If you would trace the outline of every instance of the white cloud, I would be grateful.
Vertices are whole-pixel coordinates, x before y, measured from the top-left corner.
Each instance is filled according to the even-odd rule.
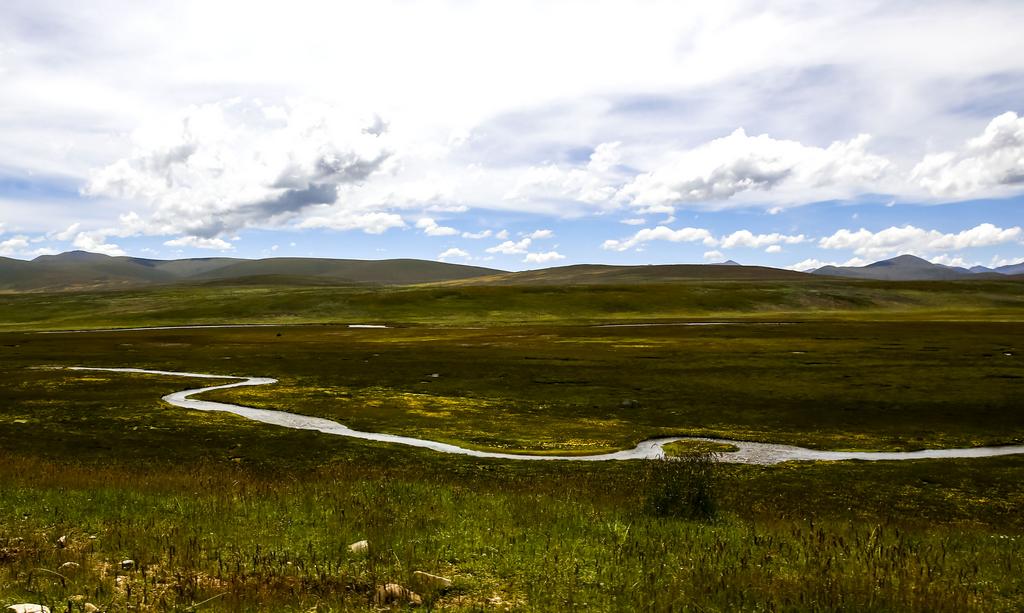
[[[0,256],[12,256],[28,249],[30,245],[29,237],[21,235],[19,235],[0,242]]]
[[[1009,189],[1020,191],[1024,186],[1024,119],[1013,112],[1007,112],[991,120],[981,135],[969,140],[961,152],[947,152],[928,155],[914,168],[911,178],[934,196],[955,198],[974,197],[1007,193]]]
[[[555,251],[547,251],[549,252],[528,253],[525,257],[523,261],[527,263],[536,263],[534,264],[545,263],[565,259],[565,256]]]
[[[509,233],[508,231],[503,229],[493,235],[498,239],[501,240],[505,240],[509,238]]]
[[[94,231],[92,232],[80,232],[76,234],[72,242],[73,246],[78,249],[94,253],[98,253],[113,256],[122,256],[127,254],[116,244],[104,242],[107,236],[103,231]]]
[[[804,271],[815,270],[824,266],[849,266],[856,267],[863,266],[871,262],[861,258],[852,258],[843,263],[832,261],[822,261],[815,258],[809,258],[794,264],[784,267],[791,270]]]
[[[850,197],[869,190],[870,186],[882,178],[890,164],[885,158],[867,152],[866,147],[871,137],[863,134],[848,141],[836,141],[826,148],[810,146],[792,140],[777,140],[766,135],[748,136],[742,127],[728,135],[692,149],[674,152],[655,170],[639,175],[622,188],[620,196],[634,206],[669,205],[725,201],[745,192],[755,192],[762,200],[769,192],[782,191],[783,200],[799,193],[805,198],[812,194],[819,198],[830,197]]]
[[[458,234],[458,230],[450,227],[442,226],[438,225],[434,219],[430,218],[421,218],[416,223],[416,227],[423,230],[424,234],[431,236],[449,236]]]
[[[984,223],[969,229],[956,233],[944,233],[934,230],[926,230],[910,225],[899,227],[890,227],[875,233],[863,228],[856,231],[841,229],[829,236],[820,239],[819,246],[826,249],[843,249],[852,250],[856,255],[876,259],[897,254],[908,254],[924,255],[953,250],[960,250],[975,247],[984,247],[1013,242],[1019,242],[1024,234],[1019,226],[1004,229],[989,223]]]
[[[991,268],[995,268],[1008,265],[1015,264],[1024,263],[1024,256],[1005,258],[997,254],[992,257],[988,266]]]
[[[772,254],[781,253],[783,249],[780,245],[775,244],[769,246],[765,249],[765,253]]]
[[[969,268],[977,264],[977,262],[969,263],[961,256],[956,256],[958,255],[951,256],[947,254],[942,254],[937,256],[933,256],[929,258],[930,261],[937,264],[941,264],[947,266]]]
[[[647,222],[645,218],[629,218],[620,220],[620,223],[627,225],[635,226],[639,225],[643,225]]]
[[[614,166],[619,162],[619,142],[599,144],[592,153],[586,166],[581,168],[563,168],[553,164],[531,167],[522,172],[515,185],[503,196],[504,200],[528,201],[533,200],[567,200],[592,205],[608,203],[615,197],[617,190]]]
[[[553,238],[554,234],[551,230],[547,229],[539,229],[525,235],[526,236],[534,240]]]
[[[368,234],[381,234],[389,229],[405,227],[405,223],[400,215],[394,213],[376,212],[362,212],[332,211],[325,215],[316,215],[308,217],[298,224],[298,228],[325,228],[337,230],[361,230]]]
[[[621,155],[620,150],[621,142],[617,142],[600,143],[594,150],[590,157],[588,165],[588,170],[595,172],[607,172],[621,162]]]
[[[446,250],[437,255],[437,260],[444,261],[448,259],[457,258],[467,259],[470,257],[470,253],[462,249],[453,247]]]
[[[724,259],[725,255],[720,251],[714,250],[704,252],[703,258],[708,261],[720,261]]]
[[[185,236],[179,238],[166,241],[163,244],[167,246],[176,247],[189,247],[201,249],[206,249],[226,251],[232,249],[232,245],[224,240],[217,238],[201,238],[193,236]],[[271,250],[276,251],[277,247],[275,244]]]
[[[765,234],[754,234],[748,230],[737,230],[730,235],[724,236],[720,239],[721,248],[730,249],[737,247],[742,247],[759,248],[771,245],[784,244],[798,244],[804,242],[807,238],[803,235],[785,235],[777,233]]]
[[[471,239],[482,239],[490,237],[492,235],[492,231],[488,229],[474,233],[468,232],[464,232],[461,234],[462,238]]]
[[[718,242],[707,229],[688,227],[676,230],[663,226],[640,230],[628,239],[622,240],[607,239],[602,245],[602,250],[625,251],[651,241],[660,240],[675,242],[700,242],[708,246],[716,246]]]
[[[94,171],[83,191],[86,195],[117,198],[144,204],[151,210],[144,228],[150,234],[180,233],[206,238],[247,227],[279,225],[315,204],[334,204],[340,190],[367,180],[390,156],[378,117],[363,118],[339,108],[310,104],[281,109],[268,118],[259,104],[230,101],[191,107],[176,116],[149,123],[134,132],[135,151],[131,155]]]
[[[532,241],[529,237],[521,239],[520,241],[506,241],[498,245],[485,249],[487,253],[510,255],[526,253]]]
[[[54,233],[49,237],[61,241],[67,241],[72,239],[78,232],[81,224],[77,222],[74,222],[63,231]]]

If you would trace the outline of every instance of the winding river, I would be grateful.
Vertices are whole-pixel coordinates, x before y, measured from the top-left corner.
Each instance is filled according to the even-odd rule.
[[[719,460],[724,462],[767,465],[790,461],[825,461],[858,460],[872,461],[941,458],[973,458],[1020,454],[1024,454],[1024,445],[1014,445],[953,449],[935,449],[907,452],[866,452],[822,451],[793,446],[698,437],[663,437],[644,440],[634,448],[603,454],[576,456],[514,454],[473,450],[445,443],[412,437],[380,433],[358,431],[331,420],[274,410],[260,409],[190,398],[195,394],[221,389],[272,384],[278,381],[272,378],[245,377],[127,368],[69,367],[70,370],[95,371],[170,376],[204,379],[240,379],[234,382],[179,391],[164,396],[163,400],[177,407],[196,410],[228,412],[256,421],[294,429],[318,431],[327,434],[429,449],[439,452],[494,459],[545,461],[559,460],[570,461],[598,461],[664,458],[664,444],[682,440],[705,441],[727,443],[736,447],[737,451],[718,454]]]

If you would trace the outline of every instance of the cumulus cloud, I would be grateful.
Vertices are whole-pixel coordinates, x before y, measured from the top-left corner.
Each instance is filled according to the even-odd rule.
[[[232,249],[232,244],[218,238],[203,238],[192,236],[185,236],[179,238],[166,241],[163,244],[167,246],[176,247],[189,247],[203,249],[219,250],[223,251]],[[275,251],[279,248],[275,244],[270,250]]]
[[[968,263],[962,256],[945,254],[941,254],[939,255],[930,257],[929,260],[934,263],[947,266],[968,268],[978,263]]]
[[[543,263],[565,259],[565,256],[555,251],[544,252],[528,253],[524,258],[523,262],[536,264]]]
[[[797,235],[785,235],[777,233],[763,234],[754,234],[746,229],[736,231],[720,239],[720,245],[722,248],[729,249],[737,247],[743,247],[758,248],[781,244],[798,244],[807,240],[803,234]]]
[[[274,225],[290,219],[312,205],[336,203],[339,190],[366,180],[383,165],[390,155],[379,117],[360,117],[338,108],[321,105],[298,105],[287,108],[267,108],[234,100],[191,107],[170,120],[166,119],[143,126],[134,133],[135,151],[129,156],[94,171],[82,193],[139,202],[150,207],[143,229],[152,234],[180,233],[205,239],[248,227]]]
[[[482,239],[490,237],[492,235],[492,231],[488,229],[489,230],[485,230],[473,233],[469,232],[464,232],[461,234],[462,238],[471,239]]]
[[[707,229],[688,227],[676,230],[663,226],[658,226],[654,228],[646,228],[639,231],[629,238],[622,240],[608,239],[602,245],[602,250],[625,251],[651,241],[661,240],[672,242],[700,242],[709,246],[716,246],[718,242]]]
[[[75,236],[72,242],[73,246],[78,249],[94,253],[98,253],[113,256],[121,256],[126,255],[125,251],[116,244],[105,242],[107,234],[102,231],[92,231],[90,232],[78,232]]]
[[[703,258],[708,261],[718,261],[722,260],[726,256],[720,251],[714,250],[704,252]]]
[[[322,215],[314,215],[306,218],[298,224],[298,228],[324,228],[336,230],[361,230],[368,234],[381,234],[389,229],[405,227],[405,223],[399,214],[383,212],[361,212],[339,211],[334,210]]]
[[[448,259],[457,258],[467,259],[470,257],[470,253],[462,249],[453,247],[446,250],[437,255],[437,260],[444,261]]]
[[[863,228],[856,231],[841,228],[830,236],[820,239],[819,246],[826,249],[843,249],[852,250],[856,255],[876,259],[898,254],[908,254],[924,255],[946,251],[953,251],[976,247],[984,247],[1020,241],[1023,233],[1021,227],[1000,228],[990,223],[984,223],[957,233],[944,233],[934,230],[927,230],[910,225],[899,227],[893,226],[877,232],[873,232]]]
[[[863,266],[871,262],[861,258],[852,258],[844,262],[828,261],[824,261],[814,258],[809,258],[785,267],[788,269],[803,272],[815,270],[824,266]]]
[[[604,250],[624,251],[650,241],[689,242],[700,242],[707,246],[728,249],[739,247],[760,248],[782,244],[798,244],[808,240],[804,235],[786,235],[778,233],[762,234],[755,234],[745,229],[717,238],[707,229],[688,227],[676,230],[663,225],[640,230],[631,237],[623,240],[608,239],[601,245]]]
[[[773,244],[768,246],[765,250],[765,253],[772,254],[779,253],[783,250],[781,246],[777,244]]]
[[[424,234],[431,236],[449,236],[458,234],[458,230],[454,228],[438,225],[434,219],[430,218],[421,218],[416,223],[416,227],[423,230]]]
[[[72,239],[78,232],[81,224],[77,222],[74,222],[63,231],[50,234],[49,237],[60,241],[67,241]]]
[[[521,254],[526,253],[533,240],[528,237],[517,241],[508,240],[498,245],[486,249],[487,253],[510,255]]]
[[[992,119],[982,134],[969,140],[961,151],[927,155],[913,170],[912,179],[934,196],[945,197],[974,197],[996,193],[1011,188],[1019,189],[1024,187],[1024,119],[1013,112],[1007,112]]]
[[[616,194],[619,181],[615,168],[619,161],[619,142],[599,144],[592,153],[586,166],[566,168],[553,164],[532,166],[523,171],[513,188],[506,192],[503,199],[523,201],[536,200],[567,200],[592,205],[610,203]]]
[[[28,249],[30,245],[29,237],[23,235],[19,235],[0,242],[0,256],[10,256],[18,254],[23,251]]]
[[[886,158],[866,152],[870,136],[862,134],[848,141],[837,141],[825,148],[806,145],[796,141],[775,139],[766,135],[748,136],[742,127],[725,137],[716,139],[695,148],[672,153],[660,167],[637,176],[622,188],[620,196],[635,206],[666,206],[687,203],[726,201],[744,192],[764,193],[783,188],[808,193],[830,194],[834,197],[855,195],[882,177],[891,164]]]
[[[552,238],[554,235],[553,231],[546,229],[539,229],[525,235],[526,236],[534,240],[536,240]]]
[[[635,226],[639,225],[643,225],[647,222],[645,218],[629,218],[620,220],[620,223],[627,225]]]

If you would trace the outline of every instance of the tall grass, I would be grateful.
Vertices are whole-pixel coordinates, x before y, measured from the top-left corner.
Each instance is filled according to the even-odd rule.
[[[684,454],[676,458],[646,461],[643,480],[645,494],[644,505],[649,512],[660,517],[676,517],[707,520],[712,518],[716,511],[716,503],[714,498],[716,454],[700,450],[700,452]]]
[[[491,610],[499,602],[518,610],[878,610],[965,611],[1012,610],[1021,604],[1021,541],[1014,535],[999,536],[982,527],[956,526],[913,527],[895,519],[860,522],[739,515],[732,501],[710,521],[701,505],[705,463],[665,463],[586,472],[558,471],[542,474],[493,470],[484,462],[477,472],[395,471],[349,464],[273,478],[223,466],[82,467],[14,457],[0,468],[3,516],[0,526],[0,601],[39,602],[57,610],[79,611],[87,600],[109,611],[254,611],[343,611],[369,608],[376,587],[390,581],[412,586],[412,571],[422,570],[454,578],[454,586],[443,592],[424,593],[426,606],[451,610]],[[689,480],[666,514],[649,512],[650,485],[634,487],[648,475],[666,486],[671,473]],[[346,545],[362,538],[371,542],[368,555],[350,553]],[[61,568],[68,560],[81,565],[76,569]],[[133,568],[121,568],[124,559],[135,560]]]

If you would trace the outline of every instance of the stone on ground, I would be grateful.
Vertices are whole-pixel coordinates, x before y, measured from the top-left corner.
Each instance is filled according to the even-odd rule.
[[[422,571],[413,571],[413,580],[419,588],[428,591],[439,591],[452,586],[452,580],[442,576],[436,575]]]

